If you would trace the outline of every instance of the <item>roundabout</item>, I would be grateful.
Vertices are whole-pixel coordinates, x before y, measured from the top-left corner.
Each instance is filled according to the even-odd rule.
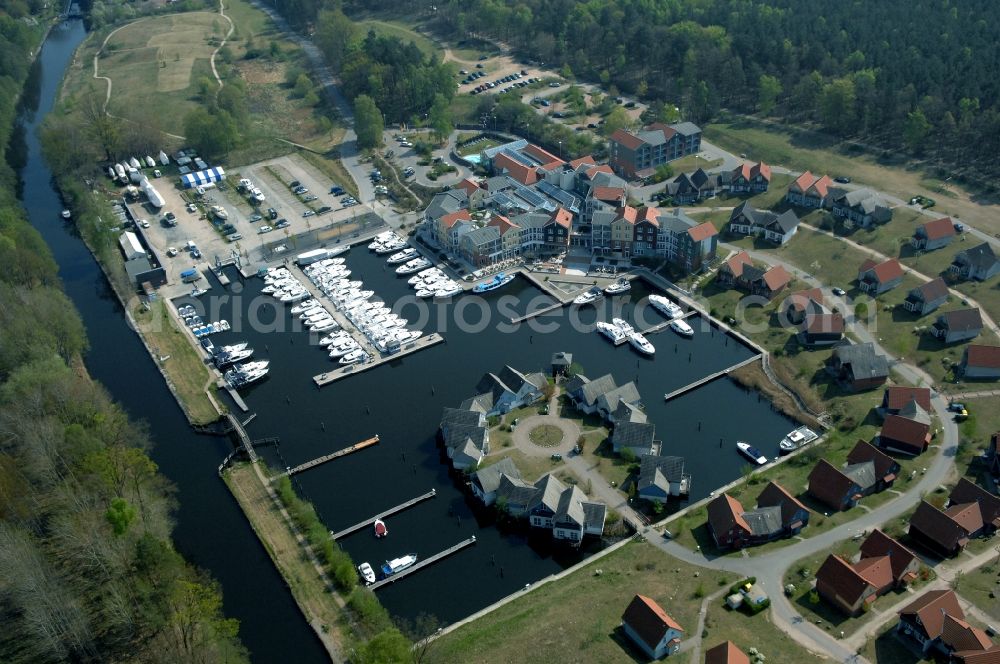
[[[535,457],[546,457],[556,453],[567,454],[572,450],[581,434],[581,430],[576,422],[561,418],[558,414],[558,401],[553,399],[549,407],[549,415],[533,415],[521,418],[511,432],[513,445],[525,455]]]

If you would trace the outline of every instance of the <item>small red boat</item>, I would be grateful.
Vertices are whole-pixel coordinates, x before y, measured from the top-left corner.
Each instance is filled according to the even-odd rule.
[[[374,525],[375,537],[380,538],[385,537],[388,533],[387,527],[383,521],[379,519],[375,519]]]

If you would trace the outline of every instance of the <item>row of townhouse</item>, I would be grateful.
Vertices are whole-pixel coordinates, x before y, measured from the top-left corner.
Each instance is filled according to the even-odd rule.
[[[731,171],[725,171],[718,173],[708,173],[702,167],[691,173],[683,173],[667,184],[665,191],[677,204],[690,204],[712,197],[724,192],[754,194],[766,192],[769,187],[772,173],[770,166],[762,162],[754,163],[744,162]]]
[[[631,179],[644,179],[652,176],[658,167],[681,157],[700,151],[702,131],[698,126],[688,122],[674,124],[653,123],[637,133],[622,129],[613,132],[609,140],[609,162],[614,171],[623,177]]]
[[[826,175],[818,176],[806,171],[792,182],[786,195],[786,200],[796,206],[809,209],[828,209],[837,217],[841,218],[846,228],[862,227],[868,228],[876,224],[884,224],[892,219],[892,207],[878,192],[865,188],[849,190],[834,186],[833,181]]]

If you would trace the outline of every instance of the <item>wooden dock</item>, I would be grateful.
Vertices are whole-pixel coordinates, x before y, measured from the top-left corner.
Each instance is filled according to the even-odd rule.
[[[272,479],[293,475],[315,467],[330,461],[347,455],[376,444],[380,441],[377,434],[373,437],[355,444],[351,446],[306,462],[276,475]]]
[[[744,366],[760,359],[762,355],[755,355],[745,360],[725,369],[708,375],[683,387],[673,391],[664,395],[664,400],[669,401],[676,397],[680,396],[725,375],[727,375],[733,371]]]
[[[524,315],[510,319],[510,324],[518,324],[532,318],[553,312],[567,305],[567,303],[559,301],[546,307],[532,311]]]
[[[330,533],[332,539],[337,540],[360,530],[373,524],[377,520],[396,514],[424,501],[436,496],[436,489],[431,489],[430,491],[373,516],[363,521],[337,532]]]
[[[248,412],[249,408],[235,389],[224,380],[219,380],[219,387],[223,387],[228,393],[230,397],[239,408],[244,412]]]
[[[345,377],[357,374],[440,343],[445,340],[439,333],[432,333],[407,344],[398,352],[391,355],[386,355],[368,362],[344,366],[313,377],[313,380],[317,387],[321,387]]]
[[[655,334],[668,328],[671,322],[675,320],[685,320],[697,314],[697,311],[691,310],[677,317],[663,321],[641,331],[643,335]]]
[[[474,535],[469,538],[453,546],[423,560],[408,568],[376,582],[366,587],[373,591],[399,580],[410,574],[420,570],[441,560],[467,547],[476,543],[476,538]]]

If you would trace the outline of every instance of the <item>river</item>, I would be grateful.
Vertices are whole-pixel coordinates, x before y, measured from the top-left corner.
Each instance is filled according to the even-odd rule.
[[[228,441],[194,435],[145,348],[128,326],[121,307],[91,253],[74,230],[60,219],[61,203],[42,155],[37,130],[42,120],[52,108],[63,75],[75,51],[87,34],[82,20],[70,20],[53,28],[42,48],[27,87],[36,89],[39,94],[26,96],[20,119],[24,153],[19,173],[22,182],[21,197],[31,223],[42,234],[58,263],[65,290],[76,306],[87,329],[90,349],[85,358],[87,369],[134,418],[147,421],[154,444],[152,456],[162,472],[176,485],[178,506],[173,540],[188,561],[208,571],[223,586],[225,614],[241,621],[240,637],[257,662],[288,661],[291,652],[296,662],[329,662],[325,649],[304,620],[285,585],[229,491],[216,474],[217,463],[230,451]]]
[[[474,534],[478,544],[378,592],[392,614],[410,618],[426,612],[450,623],[577,561],[581,555],[553,547],[544,539],[499,531],[488,518],[477,518],[461,482],[450,473],[434,440],[442,406],[456,406],[473,394],[481,376],[509,364],[524,371],[546,371],[553,351],[570,351],[592,378],[611,372],[619,383],[635,380],[666,454],[684,455],[694,480],[693,500],[738,476],[744,463],[733,448],[736,438],[749,438],[771,456],[792,424],[757,396],[723,378],[667,403],[661,395],[751,356],[749,350],[721,332],[700,325],[693,340],[681,339],[668,330],[650,338],[659,348],[655,359],[643,359],[627,347],[615,348],[598,335],[562,324],[556,332],[544,333],[525,325],[508,332],[496,328],[500,308],[524,311],[531,301],[545,301],[540,291],[522,279],[479,305],[480,299],[457,299],[457,304],[432,309],[421,328],[442,331],[447,342],[317,391],[309,378],[333,366],[304,332],[289,329],[287,312],[276,311],[282,330],[261,332],[271,321],[264,310],[257,325],[237,325],[238,330],[218,336],[217,343],[247,340],[272,363],[270,378],[246,391],[246,401],[257,416],[248,428],[253,438],[280,437],[280,448],[261,448],[262,455],[275,466],[294,465],[379,433],[379,445],[296,476],[297,489],[315,504],[326,525],[334,531],[435,487],[438,497],[390,519],[390,537],[377,541],[365,530],[341,542],[357,561],[377,562],[409,552],[430,555]],[[55,28],[44,45],[36,71],[39,94],[24,110],[23,200],[32,224],[42,233],[57,260],[66,291],[81,313],[92,345],[85,359],[88,369],[135,418],[147,420],[155,444],[153,458],[179,489],[175,544],[189,561],[208,570],[223,586],[226,614],[241,620],[240,636],[258,662],[286,661],[290,652],[298,662],[326,661],[325,653],[295,606],[286,588],[215,469],[229,450],[226,441],[193,435],[151,359],[128,325],[95,260],[70,225],[59,220],[61,204],[41,155],[36,129],[51,107],[63,72],[86,33],[81,22],[73,20]],[[393,304],[412,292],[380,260],[359,247],[347,255],[350,269],[384,300]],[[222,293],[218,283],[205,303],[233,322],[248,320],[263,282],[253,278]],[[487,314],[494,323],[473,332],[455,325],[456,310],[464,311],[467,322]],[[609,312],[587,308],[577,314],[584,327]],[[630,301],[621,311],[627,319],[637,315]],[[636,302],[649,291],[638,285],[631,296]],[[415,307],[403,312],[416,317]]]

